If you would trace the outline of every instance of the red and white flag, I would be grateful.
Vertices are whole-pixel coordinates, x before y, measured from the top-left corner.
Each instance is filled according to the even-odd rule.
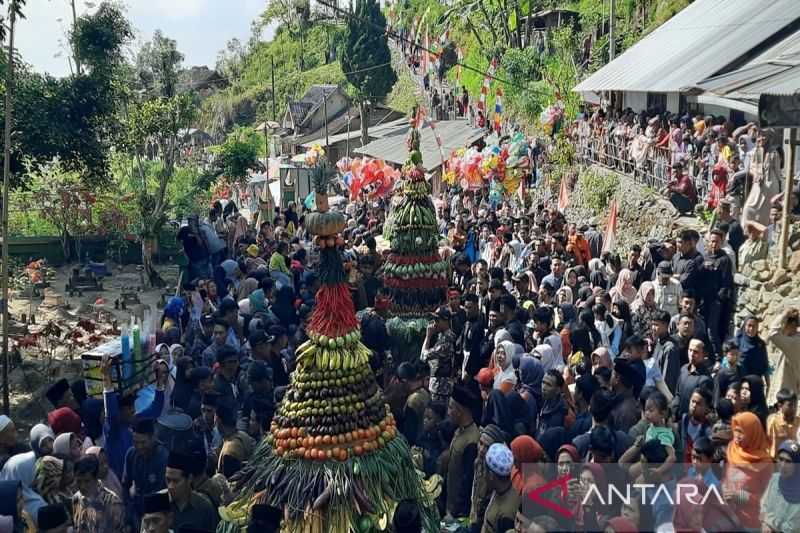
[[[490,86],[498,64],[496,56],[491,62],[484,78],[483,84],[481,88],[478,105],[478,109],[486,113],[486,102]]]
[[[615,245],[615,241],[618,221],[617,208],[617,200],[612,200],[610,208],[610,211],[608,220],[603,239],[602,254],[613,252]]]
[[[558,200],[558,211],[563,213],[569,204],[569,193],[566,181],[568,179],[564,176],[562,176],[560,184],[560,188]]]

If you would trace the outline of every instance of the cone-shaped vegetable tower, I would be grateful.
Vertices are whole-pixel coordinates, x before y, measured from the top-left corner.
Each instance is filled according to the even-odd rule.
[[[383,269],[385,286],[392,300],[392,314],[399,317],[408,318],[420,317],[434,310],[445,303],[448,283],[448,262],[442,259],[438,252],[439,238],[435,209],[431,197],[431,188],[425,177],[420,150],[420,136],[417,119],[413,119],[408,139],[409,158],[403,168],[404,181],[401,201],[394,208],[389,221],[390,229],[387,235],[391,241],[391,253]]]
[[[327,211],[327,167],[323,161],[314,170],[317,211],[306,216],[306,225],[321,250],[320,278],[322,282],[308,328],[309,340],[297,349],[295,369],[290,384],[273,420],[271,431],[260,444],[252,459],[235,479],[234,489],[238,492],[237,501],[221,511],[226,523],[220,530],[236,531],[246,524],[247,511],[253,503],[265,503],[284,510],[284,532],[317,532],[382,531],[389,524],[396,504],[404,500],[418,500],[425,531],[438,530],[437,510],[426,494],[420,475],[415,470],[407,442],[397,431],[395,423],[369,366],[370,351],[361,343],[359,325],[343,269],[340,248],[343,240],[338,235],[346,223],[342,214]]]

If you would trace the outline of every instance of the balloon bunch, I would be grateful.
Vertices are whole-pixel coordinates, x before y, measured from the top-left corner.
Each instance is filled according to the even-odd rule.
[[[316,166],[318,162],[321,158],[325,156],[325,151],[320,144],[313,144],[309,150],[305,152],[304,157],[304,162],[307,166],[312,167]]]
[[[461,173],[460,175],[462,188],[466,190],[476,190],[484,187],[484,178],[481,169],[483,156],[480,151],[474,148],[470,148],[463,154],[461,166]]]
[[[526,138],[518,131],[511,139],[509,144],[503,148],[507,152],[505,175],[502,181],[504,188],[507,194],[513,193],[519,186],[520,181],[531,172],[531,163],[529,155],[529,145]]]
[[[369,158],[356,158],[352,159],[345,157],[337,162],[336,166],[350,192],[351,199],[356,199],[363,193],[367,198],[372,199],[383,197],[391,190],[395,182],[400,176],[400,172],[382,160]]]
[[[547,135],[551,135],[554,131],[559,122],[563,119],[564,113],[564,109],[563,104],[559,101],[556,102],[541,112],[540,117],[540,122],[544,131]]]

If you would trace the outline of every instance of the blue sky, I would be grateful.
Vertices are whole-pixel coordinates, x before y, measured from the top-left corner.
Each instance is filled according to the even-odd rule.
[[[224,48],[227,41],[235,37],[245,42],[249,37],[251,23],[266,7],[266,0],[127,0],[127,15],[136,31],[136,43],[134,49],[151,38],[155,29],[161,29],[166,36],[176,40],[180,51],[185,55],[184,66],[206,65],[213,68],[216,61],[217,53]],[[36,70],[45,71],[57,77],[70,73],[66,52],[55,58],[62,49],[59,41],[63,40],[65,29],[72,20],[69,0],[28,0],[24,10],[27,18],[18,24],[17,45],[25,61],[33,65]],[[84,0],[76,0],[79,14],[87,10]],[[100,0],[92,0],[98,5]]]

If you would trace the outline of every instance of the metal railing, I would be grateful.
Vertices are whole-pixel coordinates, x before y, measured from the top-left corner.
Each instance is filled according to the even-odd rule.
[[[578,134],[573,137],[576,149],[576,157],[579,163],[586,165],[596,164],[629,176],[639,183],[659,191],[663,190],[672,179],[672,164],[677,158],[669,148],[656,146],[654,142],[648,141],[641,135],[640,148],[643,155],[635,159],[631,154],[631,146],[635,140],[614,134],[594,135]],[[710,165],[704,165],[698,158],[685,155],[681,159],[688,175],[692,177],[696,188],[699,202],[706,202],[710,188]]]

